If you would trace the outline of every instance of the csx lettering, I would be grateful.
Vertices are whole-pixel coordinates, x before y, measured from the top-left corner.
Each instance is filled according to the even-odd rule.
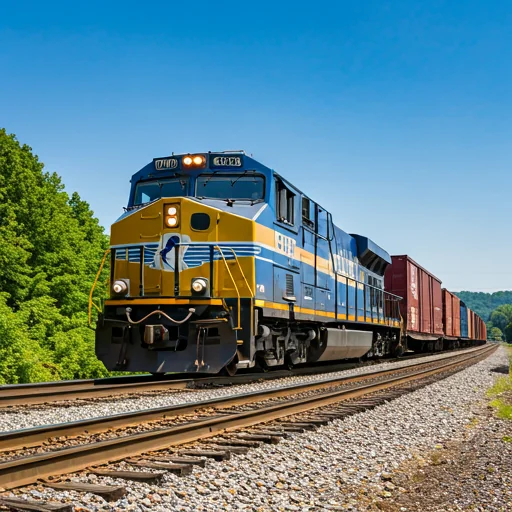
[[[213,165],[216,166],[242,167],[242,162],[240,157],[214,157],[213,160]]]

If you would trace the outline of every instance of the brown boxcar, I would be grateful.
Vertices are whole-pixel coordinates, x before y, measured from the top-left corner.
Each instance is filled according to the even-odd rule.
[[[453,305],[452,294],[446,289],[442,289],[443,297],[443,320],[444,332],[446,336],[454,336],[453,331],[454,331],[453,310]]]
[[[443,323],[445,336],[450,337],[457,338],[461,336],[460,319],[460,300],[457,296],[445,289],[443,289]]]
[[[404,298],[400,304],[400,311],[405,323],[407,334],[412,338],[418,340],[437,340],[443,336],[443,304],[441,286],[441,281],[418,264],[407,255],[392,256],[392,263],[385,272],[385,288],[389,291]]]
[[[457,337],[461,337],[461,330],[460,307],[460,300],[457,296],[452,294],[453,314],[453,336]]]
[[[444,348],[447,349],[451,349],[459,346],[459,339],[461,335],[460,314],[460,300],[457,296],[445,289],[443,289],[443,324],[445,337]]]
[[[477,317],[478,325],[478,335],[477,339],[480,340],[486,340],[485,331],[485,322],[479,317]]]

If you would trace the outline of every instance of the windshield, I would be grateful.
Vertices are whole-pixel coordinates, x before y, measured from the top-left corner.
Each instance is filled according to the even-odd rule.
[[[138,205],[153,201],[164,197],[179,197],[187,195],[187,180],[182,178],[171,179],[137,183],[135,194],[134,205]]]
[[[243,173],[244,174],[222,175],[217,175],[213,174],[207,175],[200,175],[197,179],[196,193],[197,197],[203,197],[219,199],[242,199],[254,201],[263,199],[264,195],[264,180],[262,176]]]

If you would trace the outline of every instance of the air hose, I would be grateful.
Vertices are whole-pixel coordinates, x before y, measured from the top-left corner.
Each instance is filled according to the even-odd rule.
[[[132,308],[128,307],[126,309],[126,314],[129,324],[136,325],[141,323],[151,316],[157,314],[162,315],[170,321],[176,324],[182,324],[189,320],[189,319],[195,312],[195,308],[189,308],[189,312],[187,316],[182,320],[176,320],[167,315],[166,313],[160,310],[156,310],[150,313],[141,319],[137,321],[133,321],[130,316],[131,311],[132,313]]]

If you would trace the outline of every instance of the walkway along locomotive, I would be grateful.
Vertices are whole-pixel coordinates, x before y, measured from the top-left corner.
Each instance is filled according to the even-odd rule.
[[[333,224],[331,214],[280,175],[242,152],[177,155],[155,159],[132,177],[128,208],[111,228],[110,298],[101,306],[96,328],[96,354],[109,370],[168,372],[232,373],[238,368],[291,365],[402,353],[408,346],[400,312],[400,296],[384,291],[384,275],[392,260],[388,253],[365,236],[348,234]]]

